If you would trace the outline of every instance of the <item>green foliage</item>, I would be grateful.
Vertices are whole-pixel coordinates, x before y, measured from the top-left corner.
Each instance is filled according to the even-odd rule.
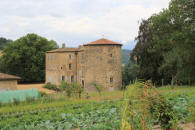
[[[175,128],[177,126],[178,118],[176,112],[174,108],[174,105],[170,103],[170,101],[163,97],[160,97],[160,100],[157,100],[159,99],[154,97],[153,100],[151,97],[149,101],[150,102],[149,105],[150,105],[149,108],[151,115],[152,113],[153,119],[156,119],[160,124],[163,129],[168,130],[172,128]]]
[[[122,69],[122,80],[123,86],[125,86],[129,85],[129,84],[134,82],[136,80],[139,70],[139,66],[136,64],[132,62],[130,63],[129,64],[124,66]]]
[[[20,100],[15,98],[13,100],[13,104],[16,105],[18,105],[20,102]]]
[[[101,97],[102,90],[103,92],[103,87],[100,85],[96,83],[93,83],[93,85]]]
[[[20,76],[21,77],[23,82],[40,82],[45,80],[45,55],[46,51],[47,51],[58,48],[58,47],[55,41],[51,40],[52,41],[49,41],[45,38],[42,37],[35,34],[27,34],[26,36],[22,37],[6,46],[5,46],[3,50],[4,54],[1,58],[0,61],[0,71],[2,72]]]
[[[38,92],[40,93],[41,97],[47,96],[47,93],[42,91]]]
[[[43,86],[43,88],[47,88],[47,89],[56,91],[60,91],[60,90],[56,85],[52,84],[49,82]]]
[[[118,102],[114,102],[110,101],[111,102],[104,101],[106,102],[89,103],[81,104],[83,103],[72,104],[66,105],[62,107],[56,108],[57,107],[52,107],[48,109],[44,109],[44,111],[38,110],[24,112],[19,115],[14,116],[10,115],[7,117],[0,117],[0,128],[3,129],[111,129],[113,128],[120,129],[121,122],[120,117],[120,106]],[[9,119],[9,124],[8,122]]]
[[[130,55],[131,51],[132,50],[122,49],[122,64],[129,64],[130,60]]]
[[[3,105],[3,104],[0,100],[0,109]]]
[[[45,97],[36,102],[36,101],[30,104],[23,104],[22,102],[16,106],[11,105],[11,107],[5,105],[1,107],[0,112],[0,128],[3,129],[114,129],[131,128],[131,123],[135,124],[134,125],[134,129],[139,130],[144,130],[142,129],[151,130],[153,126],[161,122],[157,117],[164,119],[163,117],[172,116],[171,112],[174,111],[175,116],[173,116],[178,118],[180,122],[193,122],[195,117],[193,114],[195,106],[194,107],[195,93],[194,88],[186,87],[171,89],[170,87],[166,87],[155,89],[150,86],[151,82],[147,82],[147,89],[143,86],[146,84],[137,82],[133,84],[128,87],[127,88],[124,94],[124,100],[103,101],[81,100],[73,100],[65,98],[61,99],[62,98],[54,99],[50,100],[51,97]],[[155,108],[155,112],[153,112],[153,116],[150,116],[150,114],[147,108]],[[148,101],[146,97],[150,97],[152,96],[154,100],[150,100]],[[162,117],[157,113],[160,109],[160,113],[165,113]],[[162,104],[156,101],[162,97]],[[148,107],[148,103],[153,104],[153,107]],[[158,92],[163,96],[158,97]],[[58,96],[61,93],[57,93]],[[130,98],[131,104],[129,101]],[[133,118],[133,123],[132,120],[132,116]],[[171,124],[172,122],[168,122]]]
[[[9,45],[12,41],[13,40],[9,40],[5,38],[1,37],[0,38],[0,50],[2,50],[4,46]]]
[[[194,32],[195,25],[193,21],[194,15],[194,4],[195,4],[193,0],[172,0],[169,5],[169,8],[163,10],[159,13],[152,16],[146,20],[143,20],[139,28],[139,33],[136,39],[137,41],[136,46],[131,54],[131,59],[135,61],[139,64],[140,68],[138,75],[138,79],[139,78],[147,80],[152,79],[153,83],[160,84],[163,78],[165,84],[169,84],[172,82],[186,84],[190,84],[194,81],[195,73],[195,62],[194,58],[195,52]]]
[[[66,82],[62,81],[64,82],[61,82],[60,87],[61,90],[66,92],[67,96],[70,97],[71,97],[72,93],[72,88],[70,84]]]
[[[71,97],[72,94],[78,95],[79,98],[81,98],[81,94],[85,91],[84,90],[83,86],[79,84],[74,82],[70,83],[69,83],[62,81],[59,87],[61,91],[65,91],[66,92],[68,97]]]
[[[70,85],[72,89],[73,93],[76,93],[74,94],[78,95],[79,98],[81,98],[81,94],[85,91],[84,90],[83,86],[77,83],[73,82],[70,84]]]

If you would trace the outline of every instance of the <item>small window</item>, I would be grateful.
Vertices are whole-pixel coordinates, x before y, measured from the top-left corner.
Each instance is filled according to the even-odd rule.
[[[110,57],[112,57],[112,54],[110,54]]]
[[[69,59],[72,59],[72,55],[70,53],[69,55]]]
[[[69,64],[69,70],[73,69],[72,68],[72,64]]]
[[[113,77],[110,77],[110,83],[114,82],[113,81]]]
[[[71,82],[74,82],[74,76],[71,76]]]
[[[84,80],[82,80],[82,85],[84,88]]]
[[[62,71],[63,67],[61,67],[61,69]]]
[[[65,76],[62,76],[61,80],[64,81],[65,81]]]

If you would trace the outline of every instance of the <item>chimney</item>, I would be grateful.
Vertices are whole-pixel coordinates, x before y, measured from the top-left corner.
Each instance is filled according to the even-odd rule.
[[[65,48],[65,43],[63,43],[62,46],[62,48]]]

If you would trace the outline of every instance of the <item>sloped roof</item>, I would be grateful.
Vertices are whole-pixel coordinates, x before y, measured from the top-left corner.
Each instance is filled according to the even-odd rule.
[[[5,80],[17,80],[22,79],[20,77],[6,74],[2,73],[0,73],[0,81]]]
[[[121,44],[116,42],[103,38],[89,43],[87,44],[84,45],[123,45]]]
[[[49,51],[46,52],[50,53],[61,52],[75,52],[82,51],[78,48],[60,48],[58,49],[53,50]]]

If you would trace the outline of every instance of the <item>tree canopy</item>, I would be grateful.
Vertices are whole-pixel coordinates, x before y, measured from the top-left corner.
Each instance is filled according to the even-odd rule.
[[[131,54],[131,59],[137,62],[140,67],[138,74],[138,78],[144,79],[146,80],[151,79],[154,83],[160,84],[162,79],[164,79],[165,83],[169,84],[174,81],[186,84],[191,82],[195,80],[195,57],[194,59],[195,53],[195,27],[194,18],[195,4],[194,0],[172,0],[170,3],[168,8],[161,11],[160,13],[152,15],[151,17],[146,20],[142,20],[136,40],[137,42],[136,46]]]
[[[17,75],[21,77],[23,82],[41,82],[45,80],[45,55],[46,51],[47,51],[58,48],[57,44],[55,41],[51,40],[50,41],[43,37],[39,36],[35,34],[27,34],[26,36],[22,37],[15,41],[10,43],[9,45],[4,47],[3,51],[3,55],[0,59],[0,71],[6,73]]]
[[[2,37],[0,37],[0,50],[2,50],[5,45],[7,45],[13,41]]]

